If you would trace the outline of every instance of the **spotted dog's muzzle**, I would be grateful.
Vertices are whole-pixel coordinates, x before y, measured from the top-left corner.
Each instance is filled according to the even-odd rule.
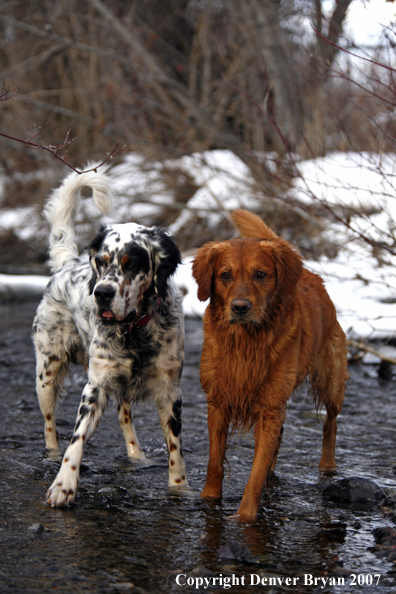
[[[134,320],[136,316],[136,309],[132,309],[123,319],[118,319],[112,310],[112,306],[116,293],[116,291],[112,285],[108,284],[98,284],[94,291],[94,295],[98,309],[98,314],[104,324],[110,325],[117,324],[131,324]]]

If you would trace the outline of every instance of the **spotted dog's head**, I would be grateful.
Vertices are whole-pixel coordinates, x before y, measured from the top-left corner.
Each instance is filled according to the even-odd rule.
[[[145,305],[153,294],[165,299],[168,279],[174,272],[181,261],[181,255],[174,241],[161,228],[147,228],[134,223],[103,226],[88,248],[92,270],[92,275],[89,285],[90,292],[94,295],[98,313],[105,324],[129,323],[143,315]]]

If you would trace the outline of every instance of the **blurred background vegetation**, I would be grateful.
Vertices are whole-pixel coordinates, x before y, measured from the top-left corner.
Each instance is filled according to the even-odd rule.
[[[199,152],[228,148],[248,166],[263,198],[259,211],[277,232],[305,238],[299,248],[306,249],[306,238],[317,233],[317,220],[329,213],[321,206],[274,201],[288,189],[295,174],[294,159],[312,159],[332,150],[393,152],[396,133],[394,71],[377,67],[375,62],[394,52],[395,36],[390,28],[367,56],[373,61],[352,69],[338,45],[351,52],[356,52],[342,31],[351,4],[362,0],[341,0],[325,5],[319,0],[113,0],[4,0],[0,7],[0,81],[4,82],[0,132],[13,138],[0,137],[0,168],[2,183],[1,210],[34,204],[39,212],[49,192],[69,170],[51,154],[17,141],[30,138],[34,143],[48,147],[62,145],[69,129],[72,142],[58,152],[72,166],[82,169],[88,161],[102,161],[118,143],[126,147],[112,160],[119,163],[127,153],[136,152],[145,157],[145,167]],[[3,265],[45,263],[47,239],[39,232],[35,241],[24,242],[23,236],[9,229],[0,231]],[[173,191],[177,204],[185,204],[197,189],[196,182],[185,173],[164,165],[161,171],[163,183]],[[195,232],[185,232],[180,238],[182,250],[194,247],[211,235],[207,230],[198,231],[201,220],[198,215],[190,223]],[[156,215],[155,224],[171,225],[181,210],[165,207],[161,216]],[[229,235],[232,228],[225,217],[222,230],[217,229],[216,236]],[[316,244],[316,249],[326,250],[329,246]]]

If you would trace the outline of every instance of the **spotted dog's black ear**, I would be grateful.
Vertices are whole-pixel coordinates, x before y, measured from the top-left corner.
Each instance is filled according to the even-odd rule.
[[[92,274],[88,284],[89,290],[89,294],[92,294],[98,277],[97,272],[93,258],[97,254],[103,243],[105,237],[107,233],[106,227],[102,226],[96,236],[93,240],[89,245],[85,247],[85,251],[87,251],[89,255],[91,267]]]
[[[157,254],[157,266],[154,278],[154,282],[157,294],[163,299],[166,295],[168,278],[173,275],[181,261],[181,254],[173,238],[161,229],[158,229],[158,240],[159,248]]]

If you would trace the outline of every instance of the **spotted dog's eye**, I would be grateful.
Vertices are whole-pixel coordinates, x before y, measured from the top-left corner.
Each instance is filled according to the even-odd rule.
[[[137,269],[138,265],[134,262],[131,260],[130,260],[124,264],[124,266],[127,270],[131,270],[132,271]]]
[[[102,268],[105,267],[106,263],[104,259],[100,257],[96,257],[95,260],[96,265],[98,268]]]
[[[226,281],[230,280],[231,278],[231,276],[229,272],[224,272],[221,274],[221,278]]]
[[[256,272],[256,278],[260,279],[264,279],[266,277],[266,273],[263,271],[260,270]]]

